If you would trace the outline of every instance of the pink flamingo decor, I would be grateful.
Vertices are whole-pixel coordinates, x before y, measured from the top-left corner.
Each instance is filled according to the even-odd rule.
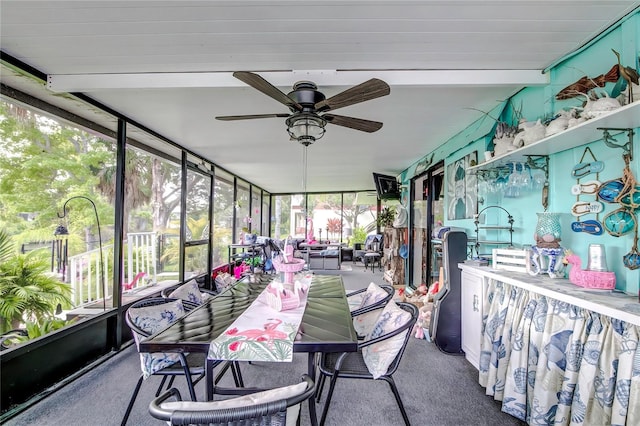
[[[295,273],[301,271],[304,267],[305,262],[304,259],[293,258],[293,247],[290,242],[290,238],[288,238],[284,248],[284,252],[282,256],[279,256],[273,260],[273,265],[277,272],[283,272],[285,276],[284,283],[289,284],[293,284],[294,276]]]
[[[268,319],[264,325],[262,329],[248,329],[239,332],[237,328],[229,329],[225,334],[232,336],[241,336],[246,338],[246,340],[265,341],[269,341],[279,339],[287,339],[288,335],[287,333],[277,330],[277,328],[283,321],[279,319]]]
[[[139,272],[130,283],[123,283],[123,287],[125,291],[127,290],[131,290],[135,287],[138,280],[142,279],[146,274],[145,272]]]
[[[615,273],[606,271],[594,271],[581,269],[581,261],[580,257],[574,254],[569,254],[565,257],[565,261],[571,266],[569,273],[569,281],[574,284],[582,287],[596,289],[604,289],[611,290],[615,288],[616,280]]]
[[[283,283],[276,281],[271,282],[267,288],[265,293],[267,304],[273,309],[279,311],[294,309],[298,308],[305,298],[308,287],[300,281],[296,280],[293,286],[283,284]]]

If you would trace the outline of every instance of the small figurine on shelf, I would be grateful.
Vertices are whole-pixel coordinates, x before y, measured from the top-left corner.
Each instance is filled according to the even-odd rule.
[[[564,250],[560,245],[561,238],[560,213],[543,212],[538,214],[538,220],[535,231],[534,238],[537,244],[532,246],[527,261],[527,270],[531,276],[535,276],[544,273],[548,274],[552,278],[560,278],[563,265],[561,260],[564,254]]]

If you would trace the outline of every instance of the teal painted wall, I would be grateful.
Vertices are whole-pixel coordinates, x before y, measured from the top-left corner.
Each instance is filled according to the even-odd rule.
[[[639,69],[638,58],[640,54],[640,12],[636,12],[620,23],[604,32],[601,36],[577,52],[561,59],[548,70],[551,82],[547,86],[525,88],[512,97],[510,101],[490,111],[490,115],[509,122],[514,109],[520,111],[523,118],[529,121],[551,117],[560,110],[580,105],[584,99],[579,98],[558,101],[554,98],[556,93],[586,75],[593,77],[606,73],[618,61],[611,49],[621,52],[621,64]],[[598,175],[601,182],[621,177],[624,164],[621,149],[610,148],[603,144],[601,133],[594,133],[592,141],[584,140],[588,144],[551,155],[549,168],[550,198],[548,211],[561,213],[562,235],[562,246],[573,251],[582,258],[585,268],[589,243],[605,245],[608,268],[616,273],[617,289],[633,294],[638,294],[640,283],[640,270],[631,271],[622,264],[622,257],[632,249],[634,239],[632,234],[614,237],[607,233],[597,236],[571,231],[570,223],[576,220],[570,213],[572,205],[576,202],[576,196],[571,194],[571,186],[576,184],[576,179],[570,175],[575,164],[579,163],[586,147],[590,148],[597,159],[605,163],[605,169]],[[492,146],[491,140],[495,122],[484,117],[467,126],[458,135],[442,143],[435,151],[425,154],[423,159],[429,159],[433,165],[444,159],[446,169],[448,165],[474,151],[478,151],[478,160],[482,161],[484,151]],[[489,197],[479,204],[479,208],[498,203],[512,214],[515,220],[513,238],[515,245],[534,244],[533,235],[537,219],[536,212],[542,212],[541,195],[538,190],[517,198]],[[636,128],[633,143],[635,153],[629,168],[640,182],[640,128]],[[470,235],[475,235],[473,219],[447,220],[445,212],[445,224],[466,229]],[[401,175],[402,184],[407,184],[414,175],[419,162],[408,167]],[[601,222],[605,214],[618,208],[619,204],[605,204],[605,211],[598,216]],[[611,94],[614,84],[609,82],[604,90]],[[581,220],[596,219],[594,214],[582,216]],[[616,137],[618,142],[626,142],[626,134]],[[592,201],[594,196],[582,196],[581,200]],[[451,202],[445,191],[445,207]],[[595,179],[595,173],[580,181]],[[447,173],[443,189],[447,187]],[[640,213],[635,217],[640,223]]]

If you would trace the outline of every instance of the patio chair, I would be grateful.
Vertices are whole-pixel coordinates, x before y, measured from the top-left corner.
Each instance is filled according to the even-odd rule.
[[[163,289],[161,292],[161,296],[167,298],[175,298],[184,300],[200,305],[208,298],[217,294],[216,291],[205,289],[200,287],[196,279],[190,279],[185,283]]]
[[[163,289],[160,295],[165,298],[175,298],[183,300],[183,302],[188,302],[197,306],[201,305],[203,303],[209,298],[217,295],[217,292],[201,288],[199,286],[195,278],[188,281],[188,282],[177,287],[171,287]],[[232,373],[235,381],[241,388],[244,384],[239,364],[239,363],[235,361],[231,363]]]
[[[390,300],[380,314],[372,330],[360,344],[357,352],[334,353],[323,353],[318,364],[320,374],[316,397],[320,401],[326,377],[330,377],[329,389],[320,422],[322,426],[326,419],[337,380],[341,378],[364,379],[381,379],[387,382],[391,388],[406,425],[410,424],[407,414],[392,376],[398,367],[419,312],[416,306],[408,303],[396,303]]]
[[[171,387],[176,376],[185,376],[190,395],[192,400],[196,400],[194,387],[205,375],[206,353],[140,353],[142,373],[139,378],[124,415],[121,424],[126,424],[143,381],[153,375],[163,377],[155,395],[160,395],[168,378],[167,389]],[[156,297],[141,300],[132,304],[126,313],[125,319],[133,334],[137,347],[140,341],[146,338],[170,324],[184,314],[198,305],[175,298],[168,298]],[[216,379],[217,381],[227,369],[229,365],[225,365]],[[222,364],[221,360],[217,365]]]
[[[368,287],[357,290],[346,294],[352,317],[357,316],[375,309],[380,306],[385,306],[389,300],[393,298],[395,289],[391,286],[387,285],[376,285],[375,283],[371,282]]]
[[[366,237],[363,247],[363,250],[354,250],[354,259],[357,259],[363,263],[366,271],[370,264],[374,273],[376,262],[382,271],[381,260],[383,253],[383,234],[373,234]]]
[[[167,422],[172,425],[187,425],[196,424],[219,425],[285,425],[300,424],[299,416],[301,403],[312,397],[315,389],[313,381],[305,374],[300,383],[293,385],[266,390],[251,389],[247,388],[234,390],[233,395],[242,395],[224,400],[204,402],[181,402],[181,397],[179,391],[173,388],[159,396],[150,403],[149,412],[153,417]],[[173,396],[177,401],[166,401]]]

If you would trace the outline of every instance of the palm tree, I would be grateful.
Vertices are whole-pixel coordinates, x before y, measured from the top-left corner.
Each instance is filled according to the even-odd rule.
[[[21,324],[30,321],[42,322],[54,318],[54,312],[58,304],[66,307],[71,305],[70,295],[72,290],[69,285],[61,282],[47,274],[49,266],[47,260],[41,257],[37,250],[26,254],[14,254],[9,237],[5,232],[0,230],[0,334],[12,329],[19,328]]]

